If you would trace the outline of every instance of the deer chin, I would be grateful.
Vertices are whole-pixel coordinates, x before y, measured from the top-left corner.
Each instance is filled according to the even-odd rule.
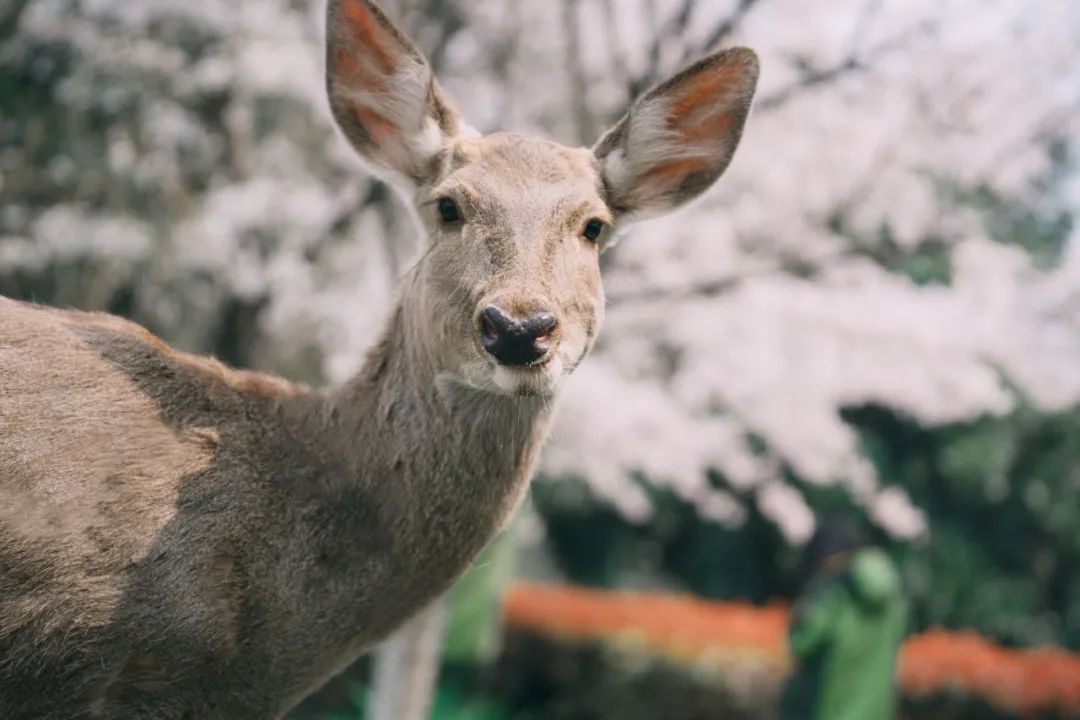
[[[525,366],[511,366],[496,364],[490,359],[473,359],[465,362],[455,371],[444,371],[437,374],[436,383],[442,394],[453,394],[456,388],[467,388],[474,392],[507,397],[553,398],[558,392],[567,368],[561,353],[554,353],[543,362]]]
[[[491,379],[496,391],[502,394],[516,396],[536,396],[549,397],[555,395],[560,387],[564,372],[564,363],[559,353],[554,353],[545,361],[534,365],[522,366],[495,365],[492,372]]]

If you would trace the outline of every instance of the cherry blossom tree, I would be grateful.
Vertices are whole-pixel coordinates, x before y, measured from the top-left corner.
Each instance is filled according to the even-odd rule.
[[[590,143],[637,92],[713,45],[747,44],[761,54],[763,73],[756,105],[733,165],[711,193],[678,215],[632,227],[604,258],[609,310],[601,343],[573,379],[543,469],[548,483],[575,476],[630,523],[648,523],[654,509],[648,488],[667,488],[709,522],[733,529],[759,513],[793,546],[811,533],[815,517],[806,487],[838,488],[882,530],[900,541],[926,536],[927,517],[902,484],[884,481],[845,410],[879,405],[926,428],[1010,415],[1020,407],[1053,414],[1080,404],[1080,250],[1074,214],[1080,203],[1075,141],[1080,135],[1080,16],[1065,2],[1030,5],[1002,0],[841,0],[812,8],[793,0],[562,0],[399,0],[388,3],[431,56],[446,87],[478,128],[537,130],[569,143]],[[287,0],[17,0],[0,13],[0,292],[129,314],[180,345],[311,380],[343,378],[357,366],[416,248],[409,219],[384,186],[368,177],[333,130],[323,95],[321,5]]]

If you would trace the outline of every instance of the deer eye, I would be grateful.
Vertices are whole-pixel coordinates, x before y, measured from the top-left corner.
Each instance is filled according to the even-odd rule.
[[[605,223],[601,220],[595,218],[589,220],[586,224],[582,232],[583,237],[590,241],[595,242],[599,237],[603,231]]]
[[[440,218],[445,223],[453,223],[459,221],[461,217],[459,209],[456,203],[451,198],[443,197],[438,200],[437,207]]]

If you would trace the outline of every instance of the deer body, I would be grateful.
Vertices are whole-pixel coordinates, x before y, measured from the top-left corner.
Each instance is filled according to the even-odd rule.
[[[428,238],[424,255],[404,281],[394,310],[359,375],[339,388],[314,390],[176,351],[137,325],[107,315],[50,309],[0,298],[0,716],[6,720],[78,718],[263,720],[282,713],[449,587],[508,518],[524,494],[549,428],[562,379],[588,354],[603,316],[597,255],[616,221],[676,206],[700,193],[727,167],[746,116],[757,72],[753,54],[741,49],[712,56],[650,92],[590,151],[514,134],[479,137],[467,130],[444,100],[422,57],[370,0],[332,0],[328,13],[328,90],[336,121],[367,162],[399,183],[412,200]]]
[[[184,363],[186,358],[116,323],[98,326],[93,315],[55,311],[0,299],[0,408],[0,466],[6,470],[4,503],[0,513],[0,659],[0,717],[72,718],[80,707],[112,717],[139,717],[144,708],[156,708],[155,717],[173,717],[159,703],[162,690],[186,696],[175,717],[272,717],[328,677],[447,587],[504,521],[525,488],[551,413],[547,398],[511,398],[419,381],[423,373],[395,341],[385,341],[370,355],[369,370],[336,392],[323,394],[277,384],[265,395]],[[140,467],[152,451],[172,472]],[[59,696],[71,701],[53,716],[47,711]],[[74,456],[66,443],[86,449]]]

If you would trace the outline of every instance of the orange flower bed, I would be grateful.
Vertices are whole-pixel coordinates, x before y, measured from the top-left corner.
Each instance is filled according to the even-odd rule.
[[[657,654],[684,663],[707,662],[717,659],[725,663],[756,663],[780,674],[786,671],[789,661],[785,644],[789,613],[785,606],[758,607],[746,603],[712,602],[690,597],[658,594],[606,592],[581,588],[522,583],[512,587],[505,606],[509,625],[543,634],[572,639],[633,640]],[[952,691],[982,698],[1001,708],[1022,713],[1056,710],[1080,713],[1080,655],[1057,649],[1018,650],[1003,648],[975,634],[934,630],[907,639],[900,658],[900,684],[906,696],[917,697]]]
[[[754,656],[782,670],[787,666],[786,645],[787,609],[781,606],[761,608],[742,603],[720,603],[682,596],[636,593],[613,593],[580,588],[521,583],[512,588],[506,602],[507,621],[512,625],[550,635],[580,639],[613,637],[638,640],[651,650],[684,662],[692,662],[717,651]]]
[[[909,638],[904,647],[900,670],[901,685],[906,693],[913,696],[927,695],[947,689],[954,689],[983,698],[1000,708],[1026,713],[1058,709],[1080,712],[1080,656],[1058,649],[1013,650],[1001,647],[974,633],[958,633],[934,630]]]

